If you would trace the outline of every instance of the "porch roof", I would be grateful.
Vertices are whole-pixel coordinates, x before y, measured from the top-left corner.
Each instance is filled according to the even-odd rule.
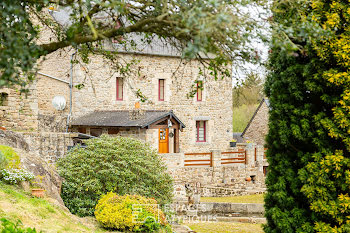
[[[142,111],[141,114],[136,112],[137,117],[135,117],[135,111],[123,110],[117,110],[113,111],[96,111],[75,119],[71,124],[73,126],[87,126],[110,127],[131,127],[146,128],[162,119],[171,118],[179,123],[180,129],[184,128],[186,127],[172,111],[148,110]]]

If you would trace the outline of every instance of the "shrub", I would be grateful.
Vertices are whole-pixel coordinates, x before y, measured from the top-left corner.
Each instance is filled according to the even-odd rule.
[[[8,165],[8,160],[2,152],[0,150],[0,170],[5,169]]]
[[[157,201],[151,198],[147,198],[137,195],[128,195],[120,196],[112,192],[111,192],[101,197],[96,206],[95,216],[97,220],[103,227],[117,230],[139,232],[154,232],[167,225],[164,213],[158,208]]]
[[[22,181],[27,181],[31,180],[35,178],[33,174],[30,172],[26,170],[22,169],[2,169],[4,170],[0,170],[0,177],[5,183],[12,184],[17,184],[21,182]]]
[[[157,153],[148,145],[141,141],[135,139],[122,137],[112,137],[104,135],[99,138],[86,140],[87,148],[75,148],[70,151],[65,158],[59,160],[58,167],[60,175],[65,179],[62,185],[62,197],[66,205],[72,213],[82,216],[93,216],[95,207],[100,196],[104,194],[112,191],[120,195],[131,194],[136,194],[148,197],[153,197],[161,204],[167,203],[171,202],[173,188],[171,176],[166,172],[166,167]]]
[[[35,228],[21,228],[22,223],[21,222],[19,219],[16,224],[4,218],[1,218],[0,221],[2,222],[2,226],[0,228],[0,233],[36,233],[36,232]]]
[[[2,145],[0,145],[0,151],[1,153],[6,159],[8,161],[6,165],[7,168],[11,168],[20,169],[20,158],[18,154],[14,151],[14,149],[8,146]],[[1,170],[1,166],[0,168]]]
[[[34,179],[34,175],[28,171],[24,169],[21,169],[20,162],[20,158],[18,154],[11,147],[3,145],[0,145],[0,179],[9,184],[17,184],[22,181],[27,181],[33,179]]]
[[[267,139],[269,170],[266,181],[267,191],[265,198],[265,205],[267,224],[264,229],[266,233],[285,232],[350,232],[350,200],[349,196],[350,190],[350,108],[349,93],[350,81],[349,77],[350,53],[345,51],[345,45],[349,46],[348,34],[348,27],[350,19],[344,12],[350,12],[350,6],[348,2],[342,1],[296,1],[292,2],[274,1],[274,12],[273,19],[280,29],[289,29],[285,31],[290,37],[271,47],[269,65],[270,72],[266,81],[266,93],[270,100],[271,107]],[[312,16],[313,20],[312,28],[325,29],[324,34],[312,33],[306,28],[305,15]],[[284,45],[286,41],[293,41],[296,51],[288,51]],[[278,41],[281,35],[274,34],[274,40]]]

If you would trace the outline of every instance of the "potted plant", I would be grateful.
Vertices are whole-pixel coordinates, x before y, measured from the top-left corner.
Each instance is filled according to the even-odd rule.
[[[36,197],[41,198],[43,198],[45,194],[45,189],[42,189],[42,181],[44,176],[41,176],[39,175],[35,177],[40,180],[38,181],[40,182],[33,181],[35,182],[32,182],[31,194]]]
[[[236,147],[237,140],[236,139],[232,139],[230,142],[230,147]]]

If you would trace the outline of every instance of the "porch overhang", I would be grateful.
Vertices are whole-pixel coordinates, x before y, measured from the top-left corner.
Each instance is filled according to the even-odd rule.
[[[186,127],[172,111],[144,110],[146,111],[136,110],[118,110],[114,111],[96,111],[88,114],[84,116],[78,118],[72,121],[71,127],[110,127],[133,128],[141,128],[152,129],[170,127],[168,128],[176,128],[182,131]],[[168,119],[171,123],[172,127],[166,122]]]

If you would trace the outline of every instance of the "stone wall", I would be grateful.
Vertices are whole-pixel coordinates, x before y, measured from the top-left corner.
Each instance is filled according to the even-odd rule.
[[[269,109],[265,101],[263,101],[262,104],[251,122],[243,136],[244,138],[260,145],[265,145],[265,138],[268,132]]]
[[[38,111],[38,107],[37,103],[35,83],[33,83],[29,88],[30,91],[29,94],[20,93],[20,91],[15,88],[0,88],[0,94],[7,96],[3,103],[0,104],[0,126],[11,129],[18,130],[23,130],[34,131],[38,129],[37,117]]]
[[[35,132],[33,131],[48,132],[66,132],[67,118],[69,107],[69,89],[68,84],[52,79],[42,75],[38,75],[35,81],[28,86],[29,94],[21,93],[15,88],[1,88],[0,93],[7,93],[7,100],[0,105],[0,126],[11,130]],[[65,96],[67,103],[66,108],[62,111],[58,111],[53,107],[52,102],[53,98],[58,95]]]
[[[186,215],[203,216],[230,217],[243,217],[241,216],[248,217],[263,217],[265,212],[263,204],[247,203],[208,203],[202,202],[196,206],[194,206],[192,211],[187,210],[191,207],[185,206],[189,208],[183,208],[182,204],[174,205],[174,209],[176,210],[178,215],[182,216]],[[219,220],[217,219],[212,219],[212,221]],[[188,212],[193,212],[191,213]]]
[[[25,141],[28,143],[29,147],[28,151],[38,155],[46,161],[51,162],[55,162],[66,154],[68,146],[73,146],[73,141],[72,134],[68,133],[59,133],[37,132],[24,132],[20,134],[22,134]]]
[[[176,154],[167,154],[163,155],[163,159],[168,167],[168,170],[174,179],[175,183],[175,196],[178,198],[186,198],[185,184],[189,184],[195,192],[203,196],[225,196],[242,195],[265,192],[265,177],[263,167],[269,165],[264,157],[264,147],[255,145],[249,148],[246,148],[245,144],[238,145],[246,151],[246,163],[222,164],[222,158],[227,158],[227,156],[220,153],[229,151],[227,150],[223,151],[213,150],[213,166],[184,166],[186,158],[186,155],[180,153]],[[204,159],[203,155],[192,159]],[[238,147],[236,150],[230,150],[233,151],[238,151]]]
[[[76,134],[68,133],[59,133],[37,132],[16,132],[5,130],[0,130],[0,144],[6,145],[26,151],[36,155],[40,157],[44,160],[48,162],[55,162],[66,154],[68,146],[73,146],[73,138],[77,136]]]

